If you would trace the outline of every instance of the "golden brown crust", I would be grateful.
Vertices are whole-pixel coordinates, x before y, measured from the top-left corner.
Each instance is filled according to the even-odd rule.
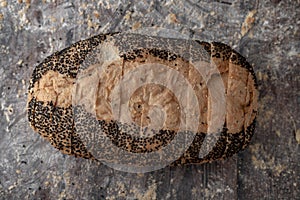
[[[34,97],[38,100],[36,101],[47,102],[52,102],[58,107],[64,107],[66,108],[72,105],[72,93],[73,85],[75,81],[75,79],[61,74],[57,71],[49,70],[41,77],[41,79],[34,84],[33,93],[30,94],[30,98]]]

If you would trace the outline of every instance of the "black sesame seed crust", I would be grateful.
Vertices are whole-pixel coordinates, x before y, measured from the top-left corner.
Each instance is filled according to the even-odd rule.
[[[65,153],[71,155],[75,155],[76,157],[93,158],[93,157],[86,149],[76,134],[73,124],[73,115],[72,106],[65,108],[56,107],[53,102],[42,102],[38,101],[34,98],[29,99],[28,108],[28,117],[30,124],[36,132],[37,132],[45,138],[55,147]],[[114,35],[112,34],[108,34],[104,35],[98,35],[86,40],[80,41],[48,57],[34,69],[28,90],[29,92],[29,96],[34,93],[33,89],[34,85],[44,74],[50,70],[56,71],[69,77],[76,78],[79,66],[84,60],[87,54],[103,41],[109,35]]]
[[[250,142],[252,135],[253,137],[256,121],[255,119],[252,124],[248,127],[246,131],[242,131],[238,133],[232,134],[233,133],[228,133],[226,128],[224,128],[214,147],[210,153],[203,158],[199,158],[199,152],[205,138],[207,134],[203,133],[197,133],[191,145],[181,158],[177,160],[172,163],[173,166],[184,164],[200,163],[204,163],[233,156],[234,154],[246,148]]]
[[[80,41],[75,43],[69,47],[62,50],[63,51],[56,52],[47,58],[34,69],[31,80],[30,81],[29,90],[30,92],[34,85],[48,70],[58,71],[60,74],[64,74],[69,77],[76,78],[79,66],[84,61],[87,54],[91,51],[109,36],[114,34],[104,34],[95,36],[85,40]]]
[[[252,67],[242,55],[241,55],[233,49],[232,49],[228,46],[222,43],[218,42],[212,42],[210,43],[202,41],[196,40],[196,42],[200,44],[211,56],[211,57],[216,58],[222,59],[224,61],[230,60],[232,63],[238,65],[243,68],[246,68],[251,74],[254,81],[255,86],[257,89],[257,80],[255,74],[255,73]],[[214,47],[213,49],[212,51],[212,47]]]
[[[84,61],[86,56],[102,42],[106,40],[107,36],[112,34],[95,36],[86,40],[80,41],[67,48],[48,57],[34,69],[29,87],[28,112],[28,117],[31,127],[48,141],[56,148],[66,154],[84,158],[96,160],[92,154],[87,149],[76,132],[83,131],[91,132],[94,127],[79,127],[87,130],[76,130],[74,119],[74,111],[72,106],[66,107],[58,107],[52,102],[46,102],[38,101],[34,96],[34,86],[36,82],[40,80],[47,71],[52,70],[71,78],[75,79],[78,73],[79,67]],[[185,153],[177,160],[171,164],[174,165],[209,162],[215,160],[229,157],[247,147],[253,135],[255,126],[255,118],[252,123],[245,129],[237,133],[229,133],[225,126],[216,144],[211,152],[203,158],[199,158],[199,152],[207,133],[195,133],[195,137],[191,145]],[[134,128],[127,124],[123,124],[114,120],[110,121],[98,120],[101,129],[114,145],[128,151],[135,153],[146,153],[158,150],[169,144],[177,133],[171,130],[159,130],[157,135],[144,139],[135,137],[120,131],[119,126]],[[246,59],[226,45],[221,43],[215,42],[210,43],[197,41],[212,57],[226,61],[230,60],[233,63],[248,70],[251,74],[257,89],[257,84],[255,75],[253,69]],[[167,51],[155,49],[136,49],[120,56],[125,60],[134,60],[139,57],[147,50],[151,55],[167,61],[172,61],[176,59],[180,56]],[[153,145],[151,149],[144,147],[148,144]],[[82,116],[83,121],[88,119]]]
[[[62,108],[54,106],[52,102],[44,102],[38,101],[34,98],[32,98],[29,103],[28,108],[28,115],[29,121],[34,130],[36,131],[47,140],[56,148],[64,153],[69,155],[73,155],[76,157],[80,157],[94,159],[92,155],[87,150],[82,142],[76,133],[76,130],[74,124],[73,113],[72,106],[66,108]]]
[[[134,49],[133,51],[129,52],[125,53],[127,54],[122,54],[121,57],[126,61],[131,61],[136,59],[137,58],[143,58],[143,54],[146,53],[164,60],[171,61],[176,60],[179,56],[166,50],[154,49],[149,49],[143,48],[145,49]]]

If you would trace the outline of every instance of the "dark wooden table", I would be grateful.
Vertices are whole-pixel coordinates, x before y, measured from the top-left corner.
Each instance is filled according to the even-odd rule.
[[[296,0],[238,1],[229,0],[201,1],[190,0],[144,1],[133,0],[129,1],[79,1],[55,0],[51,1],[29,0],[8,1],[2,0],[0,4],[0,148],[0,199],[180,199],[300,199],[300,177],[299,173],[300,165],[299,141],[300,136],[299,119],[300,94],[299,90],[300,60],[300,31],[299,27],[300,17],[300,2]],[[145,29],[147,27],[158,27],[180,32],[192,38],[199,38],[205,41],[218,41],[228,44],[245,56],[253,66],[258,79],[260,96],[258,122],[254,137],[248,149],[227,160],[214,162],[210,164],[170,167],[143,174],[134,174],[117,171],[106,166],[86,160],[63,155],[44,140],[29,127],[25,109],[28,83],[35,65],[54,52],[68,46],[77,41],[103,32],[135,30]]]

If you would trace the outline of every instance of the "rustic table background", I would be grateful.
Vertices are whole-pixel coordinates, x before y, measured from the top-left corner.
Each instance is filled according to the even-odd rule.
[[[180,199],[300,199],[300,155],[299,146],[300,140],[299,115],[300,95],[299,89],[300,67],[300,0],[269,0],[263,1],[255,0],[181,0],[130,0],[88,1],[78,0],[74,1],[62,0],[0,0],[0,168],[0,199]],[[170,167],[144,174],[132,174],[114,170],[104,165],[96,164],[87,160],[63,155],[44,140],[29,127],[25,109],[28,83],[34,67],[49,55],[79,40],[101,33],[115,31],[139,30],[147,27],[172,29],[193,38],[199,38],[205,41],[219,41],[228,44],[245,56],[253,66],[257,75],[260,95],[258,123],[255,135],[249,148],[228,160],[214,162],[210,164]]]

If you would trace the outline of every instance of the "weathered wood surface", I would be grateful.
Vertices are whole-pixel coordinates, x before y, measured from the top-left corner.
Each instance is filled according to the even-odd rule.
[[[13,1],[1,0],[0,5],[0,131],[0,199],[296,199],[300,197],[299,176],[300,162],[299,139],[300,135],[299,122],[299,76],[300,72],[299,39],[300,2],[292,0],[288,1],[273,0],[265,1],[176,1],[112,1],[108,3],[101,1],[29,1],[25,0]],[[228,44],[243,54],[253,66],[257,76],[260,94],[259,112],[257,127],[252,143],[248,149],[230,159],[209,164],[166,168],[145,174],[133,174],[117,171],[103,165],[96,164],[91,161],[64,156],[45,141],[29,127],[25,110],[28,81],[35,65],[49,55],[79,40],[104,32],[146,28],[144,27],[161,27],[175,30],[194,38],[199,38],[206,41],[219,41]]]

